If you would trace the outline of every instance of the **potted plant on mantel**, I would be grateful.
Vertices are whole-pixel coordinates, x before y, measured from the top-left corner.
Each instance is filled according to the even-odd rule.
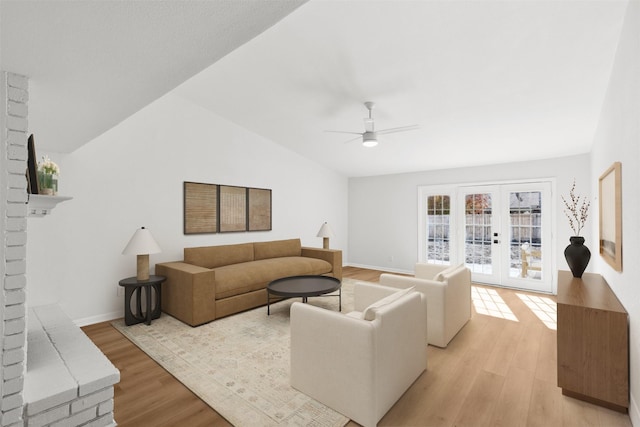
[[[49,156],[44,156],[41,162],[38,163],[38,169],[37,173],[38,177],[38,183],[40,194],[49,195],[56,195],[57,191],[57,179],[60,172],[59,166],[54,162],[47,157]]]
[[[565,206],[565,214],[569,220],[569,224],[574,233],[570,238],[570,245],[565,248],[564,255],[570,269],[574,277],[581,278],[590,260],[591,254],[590,250],[584,245],[585,239],[579,235],[587,220],[590,204],[586,197],[576,196],[575,191],[575,178],[569,193],[569,201],[565,197],[561,196]]]

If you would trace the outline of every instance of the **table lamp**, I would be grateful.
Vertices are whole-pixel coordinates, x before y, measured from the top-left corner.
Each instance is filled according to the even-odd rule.
[[[149,231],[144,227],[136,230],[136,231],[122,252],[123,255],[137,255],[137,281],[145,281],[149,279],[149,254],[159,253],[161,250]]]
[[[327,222],[326,222],[324,223],[323,223],[317,235],[317,237],[322,237],[323,239],[323,248],[325,249],[329,249],[329,238],[331,237],[335,237],[333,232],[329,226]]]

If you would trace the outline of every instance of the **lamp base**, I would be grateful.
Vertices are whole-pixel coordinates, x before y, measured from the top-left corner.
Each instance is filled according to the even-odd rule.
[[[137,255],[137,275],[136,277],[138,281],[145,281],[149,280],[149,254],[145,254],[141,255]]]
[[[329,238],[327,237],[323,237],[323,248],[325,249],[329,249]]]

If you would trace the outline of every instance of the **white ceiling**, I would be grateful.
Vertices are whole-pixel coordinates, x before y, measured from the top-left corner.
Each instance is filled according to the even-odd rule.
[[[265,30],[308,0],[254,0],[176,1],[66,0],[62,1],[38,0],[0,0],[0,69],[28,76],[30,80],[29,126],[35,137],[38,150],[70,152],[98,136]]]
[[[518,1],[389,1],[360,0],[344,1],[312,0],[292,12],[301,2],[280,1],[126,2],[17,2],[2,0],[2,69],[31,76],[30,125],[37,134],[37,146],[68,152],[98,135],[204,68],[174,92],[252,131],[348,176],[363,176],[547,158],[589,152],[613,63],[627,1]],[[366,149],[357,142],[343,143],[352,136],[323,132],[327,130],[363,131],[364,101],[374,101],[377,129],[419,124],[420,130],[387,135],[376,148]],[[242,44],[267,28],[260,36]]]

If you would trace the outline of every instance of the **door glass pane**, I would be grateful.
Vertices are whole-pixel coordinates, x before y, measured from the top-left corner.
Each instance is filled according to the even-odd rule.
[[[427,263],[444,264],[448,265],[450,262],[450,200],[450,196],[446,195],[436,195],[427,197]]]
[[[513,278],[519,277],[538,280],[542,280],[542,250],[541,207],[542,193],[537,191],[530,192],[511,192],[509,197],[510,209],[509,221],[510,237],[510,265],[509,276]]]
[[[491,194],[485,193],[469,194],[465,196],[465,263],[472,273],[493,274],[492,263],[491,230],[492,201]]]

